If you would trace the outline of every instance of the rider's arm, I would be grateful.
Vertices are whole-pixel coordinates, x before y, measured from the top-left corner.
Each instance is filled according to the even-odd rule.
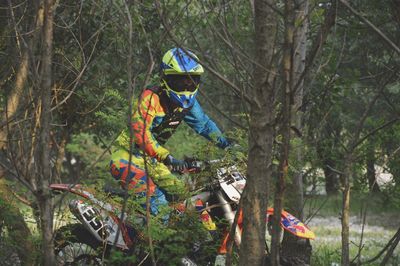
[[[218,147],[222,148],[226,148],[229,144],[228,140],[224,137],[221,131],[217,126],[214,121],[211,120],[205,113],[196,99],[195,102],[189,113],[184,118],[185,122],[199,134],[204,137],[211,141],[215,142]]]
[[[168,155],[169,151],[159,144],[151,132],[151,127],[155,118],[156,117],[165,115],[161,106],[159,96],[151,91],[146,89],[142,94],[137,107],[132,117],[132,127],[134,135],[133,141],[138,145],[140,149],[145,151],[148,156],[155,158],[159,161],[163,161]]]

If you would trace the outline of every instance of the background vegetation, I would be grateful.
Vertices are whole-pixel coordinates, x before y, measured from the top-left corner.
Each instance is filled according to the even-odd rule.
[[[251,152],[252,112],[257,95],[257,43],[254,36],[259,35],[255,26],[258,1],[239,0],[231,1],[180,1],[174,0],[152,1],[47,1],[0,0],[0,171],[0,261],[7,261],[9,249],[15,249],[24,264],[52,264],[52,260],[39,251],[52,249],[54,201],[47,187],[52,183],[83,183],[96,186],[113,181],[107,169],[113,141],[127,124],[130,100],[135,101],[143,88],[159,82],[158,65],[163,54],[172,47],[179,46],[193,50],[199,57],[206,70],[198,99],[206,111],[228,136]],[[274,183],[284,182],[283,207],[310,222],[320,239],[329,236],[345,239],[346,223],[350,228],[365,221],[387,229],[384,235],[365,232],[364,243],[359,232],[350,231],[350,261],[361,264],[374,258],[382,248],[385,252],[371,264],[384,262],[393,265],[400,263],[399,247],[383,249],[399,228],[400,198],[400,111],[399,107],[400,97],[400,4],[400,0],[380,1],[354,0],[350,4],[343,0],[323,1],[268,1],[275,15],[276,31],[273,41],[272,58],[264,72],[274,72],[272,102],[273,113],[271,143],[271,183],[260,188],[266,191],[272,206],[280,190]],[[292,46],[289,55],[293,62],[296,54],[304,48],[304,68],[285,101],[285,56],[288,46],[286,41],[290,2],[297,8],[306,3],[305,17],[291,20],[295,33],[304,29],[303,46]],[[205,159],[224,157],[223,152],[213,150],[207,142],[183,125],[166,145],[176,157],[195,156]],[[315,241],[311,265],[328,265],[332,262],[348,265],[349,261],[343,258],[347,243],[331,240],[326,243]],[[389,184],[381,185],[376,178],[378,169],[393,176]],[[288,162],[288,174],[280,180],[282,161]],[[305,200],[298,201],[290,191],[300,191]],[[336,217],[331,224],[319,218],[327,216]],[[285,161],[283,148],[287,144],[290,152]],[[295,176],[301,176],[301,186],[295,182]],[[286,126],[289,130],[289,139],[284,134]],[[285,120],[286,114],[291,113],[291,120]],[[301,101],[296,99],[300,87]],[[286,113],[285,104],[292,110]],[[22,235],[26,241],[18,240]]]

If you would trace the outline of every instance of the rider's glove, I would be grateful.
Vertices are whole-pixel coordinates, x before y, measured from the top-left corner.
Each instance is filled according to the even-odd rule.
[[[184,172],[187,168],[188,167],[186,162],[183,160],[179,160],[175,158],[171,155],[169,154],[163,162],[166,165],[171,167],[173,172]]]
[[[203,162],[201,162],[195,158],[193,158],[185,156],[184,160],[186,164],[187,170],[187,171],[192,173],[195,172],[199,172],[201,171],[202,163]]]
[[[217,145],[219,148],[226,149],[230,149],[239,145],[237,143],[233,138],[222,137],[218,139]]]
[[[231,141],[224,137],[221,137],[217,139],[217,141],[216,145],[220,148],[224,149],[230,146],[231,145]]]

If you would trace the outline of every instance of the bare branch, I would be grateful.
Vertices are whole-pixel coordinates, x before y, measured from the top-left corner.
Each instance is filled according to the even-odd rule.
[[[366,18],[357,11],[345,0],[339,0],[341,4],[342,4],[347,8],[357,17],[373,30],[376,33],[390,46],[399,54],[400,54],[400,48],[385,35],[382,31]]]
[[[325,16],[324,24],[320,28],[310,50],[304,71],[302,72],[293,88],[294,93],[299,87],[303,81],[306,76],[312,68],[312,64],[319,53],[329,34],[330,30],[336,21],[336,17],[337,13],[335,1],[334,0],[332,5],[329,9]]]
[[[242,94],[240,88],[239,88],[233,83],[211,67],[203,61],[192,58],[195,60],[199,62],[202,66],[213,74],[222,81],[233,89],[236,93],[240,95]],[[160,2],[158,0],[156,1],[155,2],[157,11],[158,11],[159,16],[161,19],[162,23],[173,42],[179,47],[186,51],[178,42],[176,37],[172,33],[170,25],[166,22],[161,10]],[[244,93],[243,97],[248,103],[252,102],[251,98],[245,94]]]

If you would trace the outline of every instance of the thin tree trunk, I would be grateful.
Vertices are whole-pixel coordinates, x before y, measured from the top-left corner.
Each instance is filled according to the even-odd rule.
[[[274,202],[274,209],[271,252],[271,265],[276,266],[280,266],[280,240],[281,230],[280,225],[281,214],[283,207],[284,192],[286,188],[285,181],[288,177],[289,157],[290,143],[291,109],[291,98],[293,90],[293,68],[294,28],[295,17],[294,14],[294,1],[286,1],[285,6],[285,38],[282,63],[283,83],[282,108],[281,112],[282,116],[281,130],[280,134],[282,138],[282,143],[280,149],[280,158],[279,169]]]
[[[305,78],[312,66],[312,64],[319,53],[322,49],[322,47],[326,40],[329,34],[331,28],[335,25],[336,21],[337,11],[337,6],[336,1],[332,1],[330,8],[326,12],[324,22],[319,29],[315,39],[309,53],[307,57],[307,61],[305,67],[302,77]],[[338,190],[336,185],[338,182],[334,179],[328,179],[326,186],[326,190],[328,194],[337,194]],[[320,147],[317,147],[317,151],[320,157],[325,158],[330,155],[330,152],[325,150]],[[326,168],[328,166],[325,162],[324,167],[324,172],[327,173]],[[331,175],[325,175],[329,177],[335,178],[335,174]],[[329,131],[327,136],[331,136]],[[336,165],[328,164],[333,167]],[[326,128],[329,130],[331,128]]]
[[[63,163],[65,156],[65,150],[67,142],[68,134],[67,136],[67,131],[62,131],[62,135],[60,143],[58,146],[57,157],[55,165],[56,176],[54,181],[57,182],[61,183],[61,172]],[[51,141],[55,144],[56,142],[55,138]]]
[[[325,179],[325,188],[327,195],[337,195],[338,193],[338,181],[339,179],[337,173],[335,173],[332,169],[336,168],[336,161],[330,158],[327,158],[323,160],[323,168]]]
[[[7,104],[6,109],[2,117],[2,122],[9,124],[8,123],[9,119],[13,117],[15,114],[22,98],[24,88],[27,80],[29,59],[28,52],[25,48],[22,53],[21,61],[18,67],[18,72],[17,70],[15,85],[10,94],[7,98]],[[5,125],[4,127],[0,129],[0,149],[6,145],[9,126]]]
[[[387,252],[380,265],[381,266],[386,266],[389,260],[393,255],[394,251],[399,243],[400,243],[400,228],[395,235],[393,239],[393,241],[389,247],[388,251]]]
[[[292,110],[293,124],[299,132],[302,132],[302,122],[303,114],[301,107],[303,102],[304,86],[304,78],[302,81],[302,74],[305,69],[307,45],[308,19],[308,7],[309,5],[308,0],[295,0],[294,21],[299,25],[295,28],[293,40],[293,66],[292,70],[293,84],[297,84],[297,87],[293,88],[293,103]],[[302,210],[303,208],[303,178],[300,168],[296,173],[294,173],[292,185],[288,185],[288,192],[293,191],[292,197],[288,198],[289,202],[289,206],[293,208],[295,215],[302,220],[303,216]],[[297,164],[298,165],[302,165],[304,149],[302,145],[293,146]]]
[[[343,178],[343,185],[344,189],[343,191],[342,214],[342,233],[341,231],[342,239],[342,266],[346,266],[350,265],[349,241],[349,227],[350,205],[350,177],[352,173],[353,158],[352,157],[352,151],[346,155],[345,160],[345,166]]]
[[[31,49],[32,45],[37,34],[33,34],[32,33],[33,37],[24,39],[18,29],[16,20],[11,1],[9,1],[9,11],[11,18],[10,20],[12,24],[10,27],[14,28],[15,40],[16,44],[15,47],[19,49],[16,54],[20,55],[20,58],[15,78],[15,83],[9,94],[7,96],[7,101],[5,111],[1,116],[0,139],[0,149],[6,146],[7,140],[8,130],[11,126],[9,124],[9,120],[14,118],[19,107],[24,94],[24,89],[27,82],[30,59],[29,56],[29,49]],[[37,5],[34,2],[32,5],[27,7],[33,9],[34,18],[39,15],[39,10]],[[30,31],[34,31],[35,27],[37,28],[39,24],[33,23],[29,18],[26,23],[36,25],[32,27],[28,27]]]
[[[239,265],[247,266],[250,265],[263,265],[265,253],[266,212],[269,183],[271,176],[271,157],[274,132],[273,120],[274,116],[274,86],[273,82],[275,77],[271,64],[273,55],[277,18],[275,12],[270,8],[276,5],[275,0],[254,0],[255,12],[255,60],[258,64],[254,68],[255,85],[251,94],[252,101],[250,113],[249,151],[248,158],[247,180],[246,191],[242,199],[243,209],[243,228],[242,243],[240,247],[240,254]]]
[[[53,20],[54,4],[53,0],[44,0],[44,22],[42,32],[42,50],[39,94],[41,101],[39,139],[36,149],[37,153],[37,184],[38,188],[36,195],[40,212],[40,223],[42,239],[42,245],[43,265],[50,266],[55,265],[54,247],[53,240],[53,224],[52,201],[49,185],[51,181],[50,152],[49,144],[50,142],[51,101],[52,79],[52,65],[53,31]]]
[[[9,152],[8,149],[14,149],[13,145],[9,142],[10,136],[14,136],[9,132],[13,130],[11,121],[16,117],[21,105],[21,101],[24,97],[29,71],[29,62],[30,64],[29,50],[35,42],[35,38],[38,34],[32,33],[33,37],[22,38],[17,26],[16,20],[11,1],[9,1],[9,5],[12,25],[8,25],[14,28],[16,48],[21,49],[16,53],[20,56],[15,78],[15,82],[6,99],[5,109],[0,118],[1,125],[0,130],[0,152],[4,152],[4,156],[8,152],[17,156],[21,155],[15,151]],[[34,265],[35,246],[32,241],[32,235],[25,221],[16,204],[14,204],[15,198],[14,193],[7,185],[5,179],[5,171],[0,166],[0,200],[5,201],[10,208],[0,210],[0,216],[5,215],[12,215],[12,224],[10,225],[13,237],[18,245],[16,249],[18,256],[21,261],[22,265]],[[39,13],[38,5],[35,3],[27,3],[33,15],[28,17],[27,24],[35,26],[29,27],[29,31],[35,32],[34,29],[39,25],[35,21]],[[33,22],[29,17],[34,17]],[[12,159],[18,160],[16,157]],[[0,217],[0,220],[4,218]]]
[[[367,169],[366,176],[368,183],[370,192],[376,192],[374,193],[380,192],[379,186],[378,185],[376,181],[376,177],[375,164],[376,162],[374,145],[372,143],[368,143],[367,146],[367,150],[366,167]]]
[[[379,87],[375,95],[371,100],[366,107],[355,128],[353,136],[348,145],[349,148],[346,150],[344,158],[344,169],[342,179],[343,192],[342,213],[342,265],[346,266],[350,264],[349,241],[349,228],[350,206],[350,178],[352,174],[352,170],[354,161],[355,152],[358,146],[364,142],[367,136],[364,136],[361,140],[360,138],[365,122],[370,112],[387,84],[387,81],[384,81]]]
[[[289,16],[294,16],[293,27],[297,24],[294,32],[293,43],[293,66],[291,70],[292,83],[297,87],[291,88],[293,99],[293,104],[291,110],[293,120],[292,124],[296,127],[297,131],[302,132],[303,125],[302,124],[303,114],[301,107],[303,102],[304,86],[304,76],[301,76],[305,70],[307,45],[308,19],[308,10],[309,4],[308,0],[295,0],[295,6],[293,10],[294,14]],[[282,243],[281,255],[282,259],[293,264],[293,261],[301,262],[303,264],[309,264],[311,259],[311,253],[312,249],[309,241],[304,240],[294,236],[287,232],[284,232],[284,237]],[[288,202],[288,206],[299,219],[303,220],[303,204],[304,200],[303,193],[303,177],[301,169],[299,168],[293,174],[292,181],[287,184],[286,198]],[[300,142],[296,142],[300,144],[293,147],[293,152],[295,156],[296,165],[303,166],[303,159],[304,149]],[[299,138],[302,136],[296,136]]]

